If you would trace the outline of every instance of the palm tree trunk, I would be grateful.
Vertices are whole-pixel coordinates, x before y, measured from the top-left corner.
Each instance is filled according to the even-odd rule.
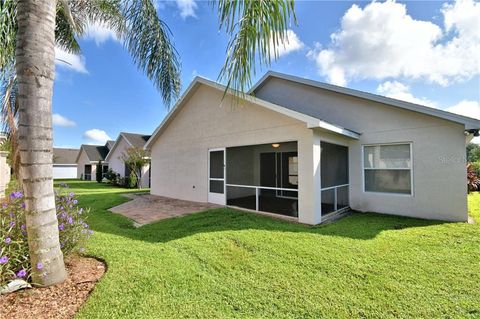
[[[18,80],[19,124],[18,130],[20,157],[20,176],[22,180],[27,212],[26,221],[33,282],[39,285],[52,285],[65,281],[66,273],[59,240],[58,222],[56,216],[55,200],[52,173],[52,118],[51,109],[55,69],[54,60],[56,0],[19,0],[17,8],[18,27],[16,53],[16,68]]]

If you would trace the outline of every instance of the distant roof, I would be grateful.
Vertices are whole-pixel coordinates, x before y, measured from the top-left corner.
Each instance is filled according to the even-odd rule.
[[[115,148],[121,137],[123,137],[130,146],[130,147],[143,148],[144,146],[151,136],[152,135],[147,135],[139,134],[135,133],[121,132],[118,137],[114,144],[110,149],[110,150],[109,154],[113,154],[113,149]],[[108,156],[107,155],[106,160],[110,160]]]
[[[142,148],[151,136],[152,135],[146,135],[133,133],[121,132],[123,133],[119,133],[124,136],[124,137],[127,141],[129,143],[134,147]]]
[[[84,144],[80,146],[86,153],[90,161],[95,162],[100,161],[104,161],[109,151],[109,150],[106,146],[102,145],[88,145]]]
[[[433,116],[454,122],[464,124],[467,129],[480,129],[480,120],[445,111],[438,109],[387,97],[370,93],[321,82],[281,73],[272,71],[268,71],[249,91],[248,94],[253,94],[258,89],[266,83],[269,78],[277,78],[317,88],[364,99],[381,103],[395,107],[404,109]],[[288,105],[284,105],[284,107],[295,109]],[[316,114],[308,114],[311,116],[316,116]]]
[[[105,145],[107,147],[108,147],[109,150],[111,150],[115,143],[115,140],[108,140]]]
[[[53,148],[53,163],[56,164],[76,164],[76,159],[80,150],[79,149],[67,148]]]

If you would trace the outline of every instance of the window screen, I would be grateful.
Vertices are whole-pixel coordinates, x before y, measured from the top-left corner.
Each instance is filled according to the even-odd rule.
[[[411,155],[411,144],[390,144],[388,145],[382,145],[364,146],[364,185],[365,191],[370,192],[394,193],[401,194],[412,194],[411,175],[412,160]]]

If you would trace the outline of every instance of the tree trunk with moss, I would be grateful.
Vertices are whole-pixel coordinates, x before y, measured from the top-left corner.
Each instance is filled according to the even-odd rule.
[[[17,17],[18,26],[16,52],[16,68],[18,83],[19,121],[18,129],[20,157],[20,177],[23,183],[27,213],[26,220],[30,258],[32,266],[32,279],[35,284],[48,286],[62,282],[66,277],[66,272],[59,240],[58,222],[56,217],[55,198],[53,186],[52,145],[52,117],[51,108],[55,70],[54,59],[56,0],[18,0]]]

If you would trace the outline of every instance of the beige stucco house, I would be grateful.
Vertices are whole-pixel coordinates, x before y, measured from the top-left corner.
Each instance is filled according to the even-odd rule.
[[[77,179],[96,181],[96,173],[97,167],[101,162],[102,170],[102,174],[105,174],[108,169],[108,163],[105,159],[110,149],[113,147],[114,141],[107,141],[105,145],[92,145],[82,144],[79,151],[76,159],[77,169]]]
[[[122,155],[130,148],[143,148],[150,137],[150,135],[146,135],[133,133],[121,132],[104,160],[108,162],[110,170],[111,169],[122,177],[129,176],[131,170],[125,164],[122,159]],[[150,187],[150,165],[148,164],[143,167],[141,171],[141,187],[146,188]]]
[[[224,87],[211,81],[197,77],[146,144],[145,148],[151,151],[151,194],[202,202],[209,202],[290,216],[305,224],[318,224],[336,213],[350,209],[449,221],[467,221],[465,145],[480,129],[480,121],[439,110],[367,93],[277,73],[269,72],[237,103],[232,101],[231,92],[224,97]]]

